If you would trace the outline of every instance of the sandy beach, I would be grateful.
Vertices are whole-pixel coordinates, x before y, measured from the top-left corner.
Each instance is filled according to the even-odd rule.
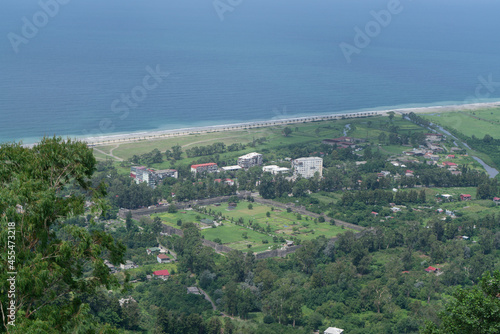
[[[487,109],[500,107],[500,101],[494,102],[469,104],[437,106],[422,107],[369,111],[354,112],[337,114],[300,117],[281,119],[273,119],[264,121],[260,121],[241,123],[176,129],[140,132],[125,134],[108,135],[96,137],[79,138],[92,146],[105,145],[117,143],[130,142],[142,140],[151,140],[195,134],[200,134],[212,132],[217,132],[230,131],[253,128],[277,126],[297,123],[348,118],[386,115],[390,111],[400,114],[413,112],[416,113],[438,113],[455,111]]]

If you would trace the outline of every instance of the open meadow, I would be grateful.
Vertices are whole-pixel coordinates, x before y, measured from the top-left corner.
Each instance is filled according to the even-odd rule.
[[[180,219],[184,222],[196,222],[202,229],[201,234],[205,239],[213,241],[219,239],[221,243],[231,248],[242,250],[250,248],[255,252],[264,251],[276,245],[281,245],[284,241],[294,237],[304,240],[310,240],[322,235],[328,238],[332,238],[348,230],[325,222],[319,224],[314,218],[259,204],[245,201],[237,203],[235,208],[229,207],[227,202],[219,205],[212,205],[205,207],[208,214],[199,213],[193,210],[189,211],[180,211],[176,213],[165,213],[157,214],[165,224],[179,228],[176,222]],[[212,219],[217,216],[223,216],[222,226],[212,227],[200,223],[201,219],[207,218]]]
[[[500,131],[498,131],[500,124],[500,109],[489,109],[487,110],[461,111],[459,112],[449,112],[437,114],[421,114],[422,117],[432,122],[440,125],[446,128],[450,128],[455,129],[470,137],[474,135],[479,138],[483,138],[487,134],[499,140],[500,136]]]

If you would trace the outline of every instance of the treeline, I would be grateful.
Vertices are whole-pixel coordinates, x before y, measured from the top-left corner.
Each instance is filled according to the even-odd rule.
[[[224,153],[228,150],[226,150],[226,146],[223,142],[218,142],[211,145],[203,146],[196,146],[185,151],[188,158],[210,155],[218,153]]]
[[[366,191],[346,192],[343,194],[340,202],[342,206],[352,206],[356,202],[361,202],[368,205],[386,205],[390,203],[401,204],[422,204],[426,203],[426,197],[425,190],[418,191],[414,190],[406,191],[397,191],[397,192],[381,190],[364,190]]]

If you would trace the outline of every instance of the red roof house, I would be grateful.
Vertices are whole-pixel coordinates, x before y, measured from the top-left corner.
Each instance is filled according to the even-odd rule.
[[[443,166],[454,167],[458,166],[457,165],[457,164],[452,162],[446,161],[444,161],[443,164]]]
[[[430,266],[424,270],[427,272],[438,272],[439,270],[439,268],[435,268],[435,267]]]
[[[500,198],[498,197],[494,197],[493,200],[494,202],[499,203],[500,203]]]
[[[164,279],[164,280],[168,278],[170,274],[169,275],[169,271],[165,269],[166,270],[161,270],[153,272],[153,275],[159,278]]]
[[[473,199],[472,198],[470,194],[461,194],[460,197],[461,201],[465,201]]]

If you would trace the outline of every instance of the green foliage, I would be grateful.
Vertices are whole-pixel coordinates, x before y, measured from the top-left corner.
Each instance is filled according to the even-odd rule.
[[[429,322],[427,327],[422,333],[426,334],[453,333],[498,333],[500,330],[500,301],[499,297],[500,289],[500,271],[495,271],[492,275],[488,272],[483,276],[478,286],[469,289],[457,288],[453,294],[454,299],[446,305],[445,311],[440,314],[441,324],[439,327]]]
[[[82,227],[62,224],[62,219],[85,214],[84,205],[86,200],[93,200],[93,215],[100,213],[105,208],[103,198],[105,191],[102,186],[93,187],[89,180],[95,170],[96,161],[86,144],[58,138],[45,138],[31,149],[15,144],[0,144],[0,211],[4,213],[0,218],[1,226],[0,248],[4,250],[2,254],[2,264],[0,289],[7,292],[7,250],[8,224],[15,223],[15,271],[17,271],[16,288],[16,311],[18,321],[15,330],[20,333],[32,332],[32,328],[47,329],[47,332],[65,332],[85,326],[89,318],[88,309],[77,296],[81,293],[92,293],[100,286],[110,287],[119,285],[117,279],[109,274],[101,256],[107,256],[115,265],[122,261],[125,247],[107,234],[97,229],[89,231]],[[0,296],[1,305],[7,305],[7,293]]]

